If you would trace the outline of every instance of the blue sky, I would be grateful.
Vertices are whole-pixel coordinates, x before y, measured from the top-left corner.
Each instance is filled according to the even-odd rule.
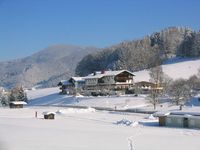
[[[1,61],[23,57],[29,55],[45,48],[51,45],[60,44],[70,44],[84,46],[106,47],[127,40],[131,40],[140,38],[155,31],[160,31],[160,30],[170,26],[184,26],[189,27],[195,30],[200,30],[200,0],[0,0],[0,61]]]

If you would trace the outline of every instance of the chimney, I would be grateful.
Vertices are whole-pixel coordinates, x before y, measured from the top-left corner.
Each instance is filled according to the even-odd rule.
[[[94,77],[96,75],[96,71],[94,71],[93,74]]]

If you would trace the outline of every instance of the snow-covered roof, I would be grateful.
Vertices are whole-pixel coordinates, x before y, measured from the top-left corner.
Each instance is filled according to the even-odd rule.
[[[48,111],[47,112],[43,112],[43,115],[55,114],[54,115],[57,113]]]
[[[20,104],[24,104],[22,105],[28,104],[26,102],[22,101],[14,101],[9,103],[17,105]]]
[[[170,115],[170,112],[166,111],[158,111],[160,112],[156,112],[152,115],[155,117],[167,116]]]
[[[72,77],[73,80],[78,82],[85,81],[84,77]]]
[[[196,118],[200,119],[199,113],[184,112],[172,112],[164,111],[160,111],[153,114],[154,117],[160,117],[165,116],[169,117],[184,118],[182,117],[187,118]]]
[[[60,84],[61,83],[63,85],[71,85],[72,84],[71,79],[72,79],[77,82],[84,82],[85,81],[84,77],[72,77],[68,80],[62,80],[58,83]]]
[[[97,78],[97,79],[101,78],[105,76],[115,76],[123,72],[127,72],[134,76],[135,76],[133,73],[127,70],[119,70],[115,71],[103,71],[105,72],[97,71],[96,71],[94,76],[94,73],[87,75],[89,76],[83,77],[86,79],[93,78]]]
[[[198,116],[200,116],[200,112],[196,111],[197,112],[188,112],[182,111],[184,112],[180,111],[182,112],[178,111],[180,112],[171,112],[171,115],[183,115],[181,116],[185,115]]]

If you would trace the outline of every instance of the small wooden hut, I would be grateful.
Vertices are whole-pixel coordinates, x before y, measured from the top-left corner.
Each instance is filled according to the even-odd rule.
[[[191,113],[192,114],[186,113],[168,113],[156,112],[154,116],[159,118],[159,125],[162,126],[174,127],[191,128],[200,128],[200,118],[199,114]]]
[[[14,101],[9,103],[10,108],[23,108],[25,104],[26,106],[27,103],[23,101]]]
[[[159,126],[165,126],[166,124],[166,117],[171,113],[169,112],[157,112],[152,116],[160,118],[159,119]]]
[[[55,112],[43,112],[44,118],[45,119],[55,119]]]

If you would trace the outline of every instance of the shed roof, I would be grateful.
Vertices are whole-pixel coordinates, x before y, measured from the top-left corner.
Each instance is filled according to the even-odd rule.
[[[28,104],[26,102],[22,101],[14,101],[9,103],[17,105],[21,104],[23,105]]]
[[[42,115],[47,115],[54,114],[55,115],[57,113],[53,112],[47,111],[42,113],[44,114]]]
[[[155,117],[159,117],[166,116],[170,115],[170,112],[166,111],[158,111],[160,112],[156,112],[152,115]]]

